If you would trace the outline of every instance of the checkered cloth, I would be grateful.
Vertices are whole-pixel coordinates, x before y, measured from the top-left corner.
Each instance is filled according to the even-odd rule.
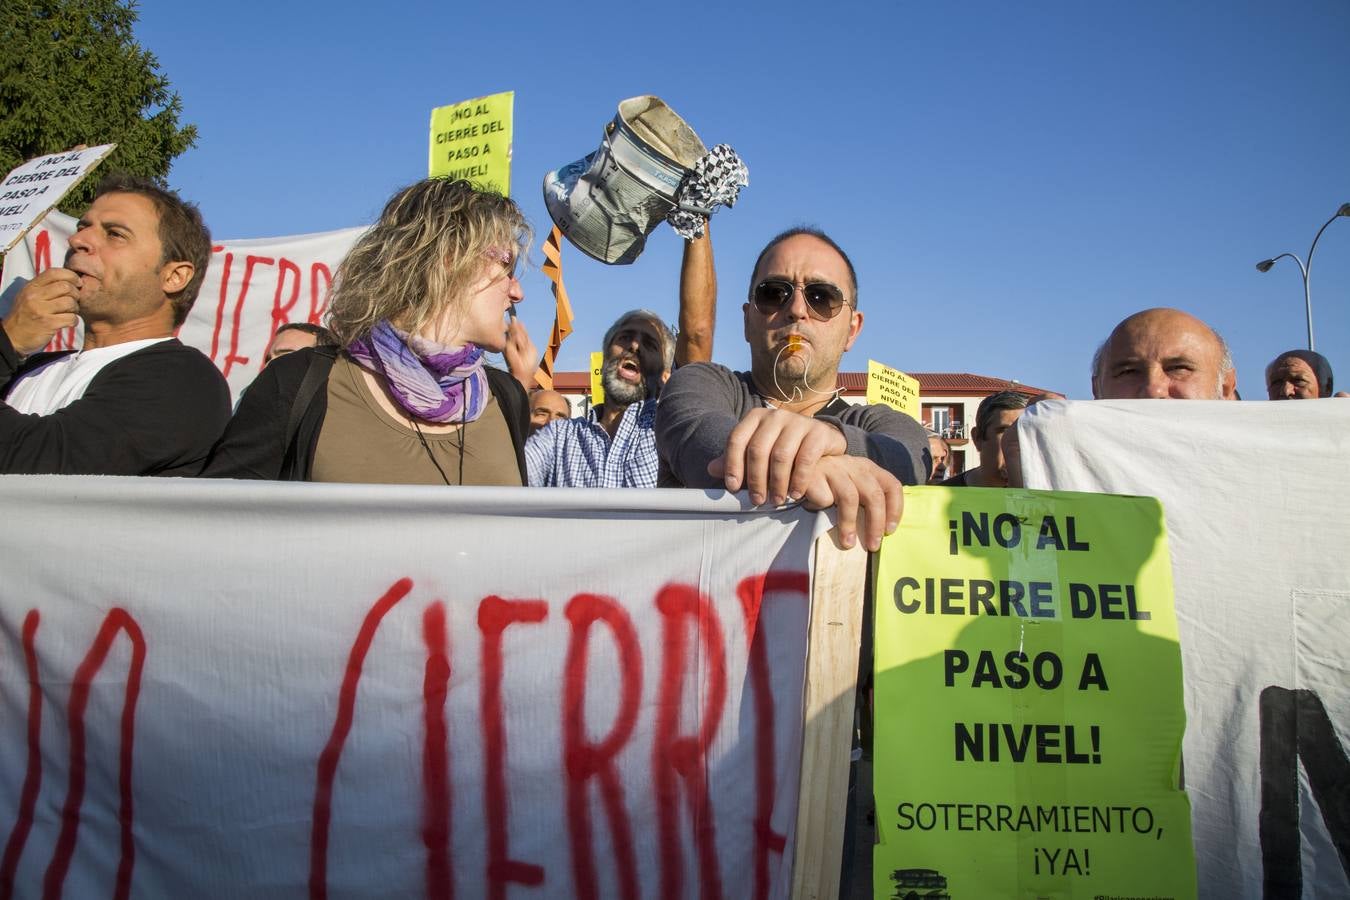
[[[734,206],[741,188],[748,186],[748,168],[728,144],[718,144],[696,162],[691,173],[681,182],[675,197],[677,207],[668,215],[667,220],[681,237],[690,240],[702,237],[708,220],[719,205]]]
[[[654,422],[657,400],[651,399],[629,405],[624,412],[613,440],[599,423],[594,408],[586,417],[555,421],[536,432],[526,441],[525,450],[529,486],[536,487],[652,488],[657,484],[658,458],[655,442]]]

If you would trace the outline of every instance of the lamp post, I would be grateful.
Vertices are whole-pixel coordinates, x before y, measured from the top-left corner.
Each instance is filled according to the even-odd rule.
[[[1315,350],[1311,308],[1309,280],[1313,254],[1321,235],[1331,223],[1340,217],[1350,217],[1350,202],[1340,206],[1336,213],[1323,224],[1314,237],[1307,258],[1306,264],[1295,254],[1286,252],[1260,262],[1256,264],[1257,271],[1264,273],[1269,271],[1277,260],[1287,257],[1293,259],[1299,266],[1301,272],[1305,296],[1305,305],[1309,350]]]

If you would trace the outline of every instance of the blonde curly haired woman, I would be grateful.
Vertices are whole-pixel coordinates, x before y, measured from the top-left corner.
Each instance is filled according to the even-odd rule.
[[[519,323],[504,321],[513,304],[523,299],[515,265],[528,249],[530,229],[516,204],[497,194],[475,190],[468,182],[431,178],[403,189],[388,202],[376,224],[360,238],[338,268],[326,321],[341,347],[300,350],[274,361],[248,388],[207,469],[207,476],[340,482],[517,485],[524,484],[523,442],[528,433],[528,403],[522,386],[510,373],[485,365],[484,352],[504,352],[513,370],[532,366],[534,349]]]

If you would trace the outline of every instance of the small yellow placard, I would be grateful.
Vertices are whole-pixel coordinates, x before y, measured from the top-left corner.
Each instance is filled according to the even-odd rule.
[[[1104,897],[1195,898],[1197,889],[1188,800],[1178,783],[1185,715],[1171,570],[1161,505],[1153,498],[976,488],[906,487],[904,519],[876,556],[874,789],[879,842],[874,849],[874,896],[1083,900]]]
[[[869,360],[866,393],[866,403],[871,404],[883,404],[908,415],[917,421],[921,418],[920,386],[918,380],[897,369],[891,368],[873,360]]]
[[[602,372],[604,360],[604,352],[598,351],[590,353],[590,381],[591,403],[593,407],[604,402],[604,391],[602,379]]]
[[[514,91],[509,91],[432,109],[430,124],[429,176],[468,180],[480,186],[509,196]]]

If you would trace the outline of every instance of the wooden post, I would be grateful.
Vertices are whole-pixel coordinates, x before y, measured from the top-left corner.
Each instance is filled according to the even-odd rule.
[[[803,742],[792,874],[792,900],[837,900],[848,797],[848,783],[863,605],[868,556],[858,543],[851,551],[840,548],[835,529],[816,540],[803,709]]]

